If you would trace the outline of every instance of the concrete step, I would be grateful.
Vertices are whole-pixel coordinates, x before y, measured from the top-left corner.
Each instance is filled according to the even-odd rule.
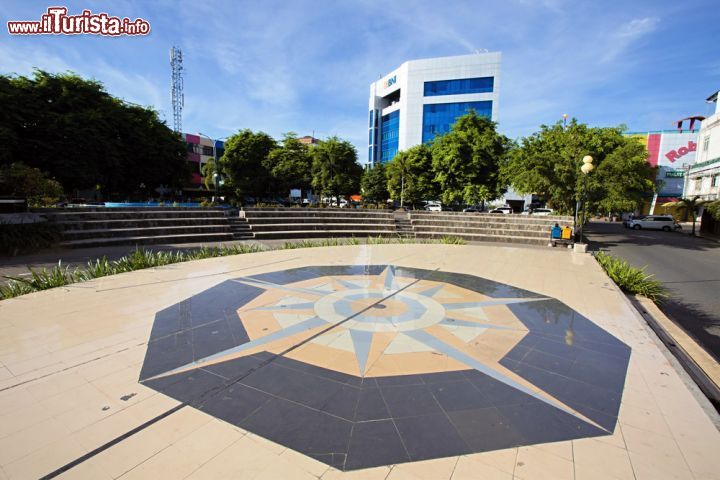
[[[188,234],[157,236],[112,237],[110,238],[94,238],[61,242],[59,246],[67,248],[79,248],[98,247],[116,245],[157,244],[194,243],[209,242],[215,242],[232,241],[234,236],[230,233],[200,233],[198,234]]]
[[[230,227],[226,224],[218,225],[206,225],[194,226],[190,225],[166,227],[130,228],[108,229],[84,230],[67,230],[63,232],[63,239],[68,241],[86,239],[114,238],[133,237],[166,236],[189,234],[230,233]]]
[[[244,217],[248,219],[265,218],[302,218],[325,217],[358,218],[392,218],[394,214],[387,212],[376,212],[360,211],[348,209],[329,210],[315,209],[285,209],[287,210],[253,211],[244,211]]]
[[[119,210],[117,211],[113,210],[81,212],[66,211],[47,213],[42,213],[50,220],[54,220],[59,222],[76,221],[106,220],[137,219],[156,219],[171,218],[175,219],[188,218],[219,218],[224,217],[223,212],[215,210],[176,210],[172,209],[144,211],[129,211]]]
[[[309,223],[283,223],[281,224],[271,224],[251,225],[251,230],[257,233],[261,232],[282,231],[310,231],[317,230],[334,232],[346,230],[351,231],[362,231],[366,230],[385,231],[395,231],[395,224],[393,223]]]
[[[499,228],[535,229],[544,229],[548,230],[557,223],[563,226],[565,225],[572,226],[572,222],[549,222],[545,223],[529,222],[492,222],[472,220],[432,220],[422,219],[412,221],[414,227],[433,226],[462,227],[476,227]]]
[[[425,233],[435,233],[455,235],[465,234],[480,235],[518,236],[550,239],[550,229],[518,229],[510,227],[506,228],[465,227],[429,226],[416,226],[414,231],[418,234]]]
[[[449,232],[416,232],[416,237],[419,238],[438,239],[446,236],[450,236],[462,238],[467,241],[488,242],[510,243],[534,245],[546,245],[550,242],[548,238],[541,238],[522,236],[511,236],[501,235],[479,234],[455,233]]]
[[[268,239],[313,238],[351,237],[366,237],[370,236],[393,237],[397,237],[396,231],[386,230],[293,230],[291,231],[274,231],[254,232],[256,239]]]
[[[55,221],[63,230],[94,230],[111,229],[134,228],[167,227],[194,225],[215,225],[225,223],[226,221],[225,217],[218,217],[174,218],[133,219],[93,220]]]
[[[247,222],[254,225],[267,224],[298,223],[377,223],[375,222],[388,223],[393,222],[392,216],[374,217],[369,217],[360,215],[328,216],[314,215],[312,216],[297,216],[291,217],[287,216],[277,217],[247,217]]]

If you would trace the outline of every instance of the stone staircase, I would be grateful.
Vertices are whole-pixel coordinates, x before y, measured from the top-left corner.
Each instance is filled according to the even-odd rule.
[[[557,222],[561,227],[567,225],[572,227],[572,217],[562,216],[537,216],[473,213],[447,212],[418,212],[412,211],[410,216],[415,235],[419,238],[441,238],[447,235],[459,237],[469,241],[513,243],[535,245],[545,245],[549,244],[550,230]]]
[[[356,237],[379,236],[392,237],[396,236],[396,226],[393,213],[386,210],[364,210],[329,208],[246,208],[239,214],[244,216],[248,223],[255,239],[315,238],[336,237]]]
[[[133,244],[142,244],[212,242],[232,241],[241,228],[235,231],[232,222],[223,209],[215,208],[147,207],[149,208],[88,208],[66,209],[43,209],[38,212],[62,227],[62,240],[59,246],[69,248],[78,248]]]
[[[227,219],[234,240],[242,240],[253,239],[254,235],[251,229],[251,227],[246,218],[242,217],[239,217],[237,211],[229,212]]]
[[[414,229],[412,224],[410,215],[407,211],[403,210],[398,210],[394,212],[394,218],[397,235],[401,238],[414,238],[416,237]]]

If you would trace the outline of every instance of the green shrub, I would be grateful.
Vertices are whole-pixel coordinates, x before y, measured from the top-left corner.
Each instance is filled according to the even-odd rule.
[[[16,224],[4,223],[0,224],[0,253],[14,256],[21,253],[26,253],[45,248],[49,248],[56,244],[60,239],[61,235],[61,230],[58,225],[50,222],[38,222],[36,223],[22,223]]]
[[[27,285],[34,291],[43,290],[70,284],[76,282],[77,270],[72,271],[67,267],[63,267],[60,260],[58,264],[48,271],[44,267],[38,272],[29,267],[30,277],[14,277],[8,276],[7,278],[14,282]]]
[[[595,254],[595,258],[609,276],[624,292],[634,294],[642,295],[656,302],[661,302],[668,297],[668,293],[665,287],[658,280],[652,279],[653,275],[645,273],[645,268],[640,269],[631,266],[627,261],[610,255],[602,251]]]
[[[440,238],[440,243],[443,244],[466,245],[467,243],[463,238],[455,236],[448,235],[444,235],[444,236]]]

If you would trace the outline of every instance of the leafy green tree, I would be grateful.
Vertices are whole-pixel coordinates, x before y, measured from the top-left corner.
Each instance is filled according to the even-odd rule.
[[[696,228],[696,219],[699,208],[710,202],[698,198],[700,197],[693,197],[691,198],[681,198],[679,201],[669,202],[662,204],[663,207],[674,207],[680,210],[684,210],[692,217],[692,230],[691,235],[695,236]]]
[[[53,74],[36,69],[32,77],[18,76],[0,76],[0,141],[4,142],[0,157],[0,164],[7,164],[19,161],[48,172],[69,190],[88,189],[101,184],[108,194],[122,195],[136,191],[141,183],[154,187],[158,185],[179,186],[189,179],[185,142],[160,120],[156,111],[142,106],[127,103],[107,93],[100,82],[84,79],[71,73]]]
[[[384,204],[389,197],[389,193],[387,187],[387,178],[385,164],[379,163],[370,168],[366,169],[363,173],[361,181],[361,185],[362,199],[364,203]]]
[[[339,195],[344,195],[348,196],[358,192],[363,169],[357,162],[357,153],[355,147],[349,142],[334,136],[322,142],[312,149],[312,188],[323,196],[335,197]]]
[[[485,117],[477,115],[475,111],[470,112],[458,118],[450,132],[435,139],[432,144],[432,164],[436,180],[440,187],[442,202],[449,204],[457,202],[468,204],[474,204],[500,196],[503,192],[503,186],[499,179],[499,169],[512,145],[510,139],[496,132],[496,124]]]
[[[712,217],[717,220],[720,220],[720,200],[716,200],[704,205],[705,209],[709,212]]]
[[[20,162],[0,166],[0,195],[14,196],[26,198],[30,207],[44,207],[53,206],[60,201],[64,194],[61,184],[36,168],[30,167]]]
[[[436,199],[439,192],[438,185],[435,181],[435,175],[433,171],[433,159],[431,149],[426,145],[420,144],[398,153],[387,165],[387,186],[391,199],[400,200],[402,207],[406,204],[415,204],[425,200]]]
[[[275,140],[265,132],[254,132],[249,129],[244,129],[233,135],[226,140],[224,154],[219,160],[220,168],[226,179],[228,187],[233,188],[236,194],[241,197],[247,195],[260,198],[268,193],[270,174],[266,167],[266,160],[271,151],[277,147]]]
[[[281,145],[270,151],[264,163],[265,167],[270,172],[272,191],[284,197],[288,196],[289,190],[295,188],[307,190],[311,187],[312,177],[311,173],[312,165],[312,158],[309,153],[308,146],[300,142],[295,132],[285,133]]]
[[[215,187],[215,181],[216,169],[215,160],[211,158],[207,160],[201,168],[202,178],[203,184],[207,190],[213,190]]]
[[[587,193],[589,210],[600,209],[607,211],[626,211],[635,209],[640,203],[642,194],[654,190],[654,170],[646,163],[647,151],[636,139],[622,136],[623,126],[607,128],[589,127],[573,119],[565,128],[561,122],[551,126],[542,125],[540,131],[521,140],[519,147],[512,150],[507,161],[501,165],[502,182],[511,185],[520,194],[536,194],[544,198],[552,208],[563,214],[572,213],[583,192],[583,183],[586,179],[580,170],[583,156],[592,155],[595,170],[587,175]]]
[[[594,172],[595,206],[602,212],[628,212],[640,207],[647,192],[653,191],[655,187],[654,178],[657,171],[646,161],[647,153],[644,145],[633,139],[625,139],[616,149],[607,155]]]

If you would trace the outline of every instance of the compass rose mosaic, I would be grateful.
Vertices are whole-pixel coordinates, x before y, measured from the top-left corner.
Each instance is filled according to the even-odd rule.
[[[364,266],[314,266],[231,279],[157,313],[140,379],[144,384],[210,414],[335,467],[348,470],[533,444],[612,434],[616,422],[630,351],[629,347],[558,300],[471,275],[382,265]]]

